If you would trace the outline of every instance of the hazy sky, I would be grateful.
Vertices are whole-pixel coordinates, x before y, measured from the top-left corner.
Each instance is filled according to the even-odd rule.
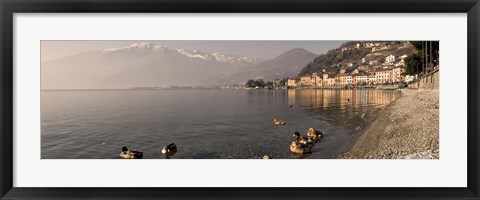
[[[190,50],[198,50],[210,53],[217,52],[233,55],[239,55],[265,59],[272,58],[284,52],[297,47],[305,49],[316,54],[323,54],[329,50],[340,46],[340,45],[346,41],[290,41],[286,40],[278,41],[216,41],[188,40],[180,41],[176,40],[164,41],[159,40],[155,41],[134,40],[116,41],[41,41],[41,51],[42,61],[54,59],[76,54],[86,51],[97,49],[122,47],[141,42],[150,42],[155,44],[159,44],[167,48],[178,49],[182,48]]]

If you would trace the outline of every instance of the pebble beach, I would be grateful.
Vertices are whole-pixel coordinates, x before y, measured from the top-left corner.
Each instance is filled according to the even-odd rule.
[[[352,148],[348,151],[339,155],[339,158],[350,159],[439,159],[439,90],[429,90],[403,89],[401,96],[385,108],[354,144]]]

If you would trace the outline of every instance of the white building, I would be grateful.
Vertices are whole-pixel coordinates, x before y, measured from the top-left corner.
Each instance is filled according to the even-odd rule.
[[[360,75],[356,75],[353,82],[355,84],[360,84],[367,83],[368,81],[368,76],[366,74],[362,74]]]
[[[352,76],[351,75],[347,75],[345,78],[345,84],[347,85],[351,85],[352,83]]]
[[[386,57],[385,60],[386,63],[394,63],[395,61],[395,56],[394,55],[390,55]]]
[[[416,76],[410,75],[406,75],[405,80],[406,84],[407,83],[414,81],[415,77]]]

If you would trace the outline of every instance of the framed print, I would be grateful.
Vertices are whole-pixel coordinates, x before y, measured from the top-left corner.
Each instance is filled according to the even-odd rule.
[[[174,1],[40,1],[1,1],[2,26],[1,37],[2,96],[1,111],[1,199],[66,199],[73,198],[96,199],[207,199],[212,198],[267,199],[331,199],[382,198],[419,199],[423,198],[478,199],[478,1],[414,1],[410,2],[342,1],[337,2],[317,1]]]

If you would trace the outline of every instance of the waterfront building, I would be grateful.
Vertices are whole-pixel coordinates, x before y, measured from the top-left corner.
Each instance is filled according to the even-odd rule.
[[[322,73],[323,80],[326,81],[328,80],[329,76],[329,74],[328,73],[324,73],[323,75]]]
[[[292,87],[297,87],[297,80],[293,79],[288,78],[290,79],[287,80],[287,86]]]
[[[368,83],[371,84],[376,84],[376,79],[375,72],[373,71],[371,72],[369,72],[368,75]]]
[[[378,84],[380,84],[392,82],[392,70],[387,68],[381,68],[383,69],[379,69],[375,70],[375,77],[376,81],[374,81]]]
[[[364,74],[358,74],[354,76],[353,76],[352,80],[352,84],[355,85],[363,85],[364,83],[368,83],[368,75]]]
[[[322,77],[321,79],[319,75],[318,77],[316,77],[315,81],[316,81],[315,85],[318,86],[324,86],[323,80]]]
[[[312,86],[311,76],[309,75],[303,75],[305,76],[301,76],[300,79],[300,85],[301,87],[305,87]]]
[[[328,80],[327,78],[325,82],[324,80],[324,86],[335,86],[335,81],[337,80],[333,77],[329,77]]]
[[[405,71],[405,68],[403,67],[397,67],[392,69],[392,81],[395,82],[399,82],[404,81],[404,76],[402,75]]]
[[[352,76],[350,75],[346,75],[345,78],[345,85],[352,85]]]
[[[350,82],[351,84],[351,76],[350,76],[346,74],[342,73],[343,74],[339,74],[335,77],[336,81],[336,85],[343,86],[347,85],[347,76],[349,76]]]
[[[322,86],[321,80],[322,78],[320,73],[313,73],[311,77],[311,85],[314,86]]]
[[[335,78],[335,85],[340,85],[340,75],[336,75]]]

